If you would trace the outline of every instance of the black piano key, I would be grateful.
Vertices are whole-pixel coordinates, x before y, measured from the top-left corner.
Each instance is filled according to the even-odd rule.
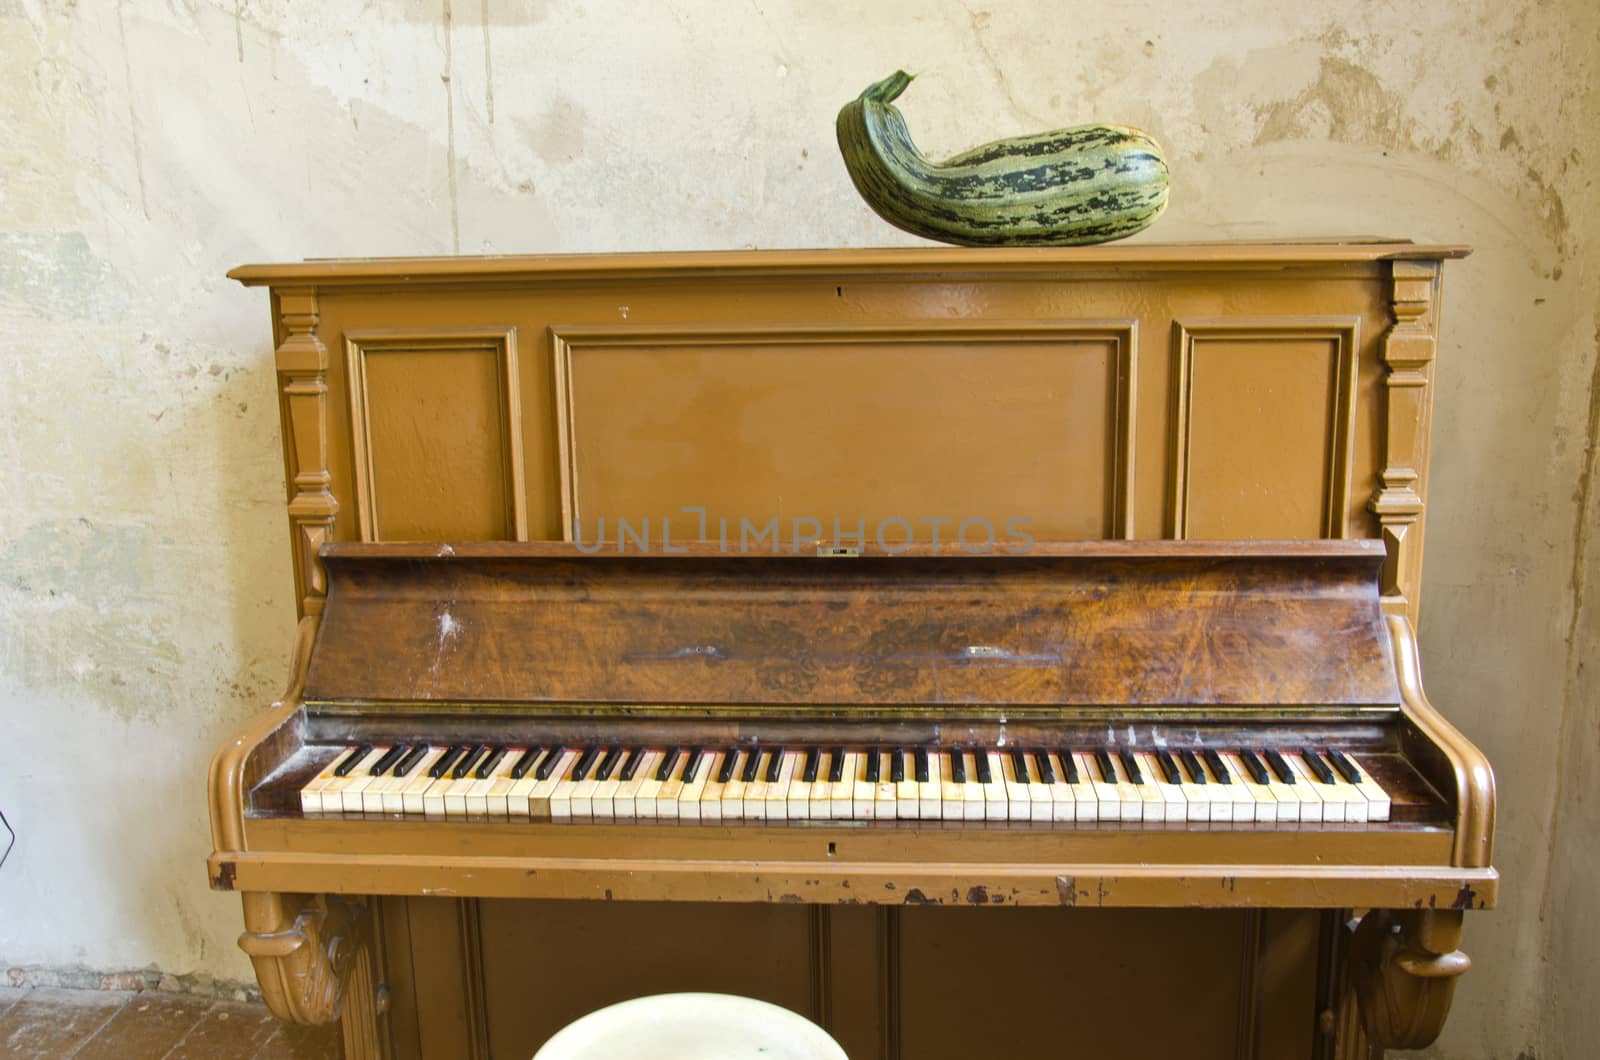
[[[508,749],[502,745],[493,747],[488,754],[479,764],[475,775],[478,779],[487,779],[504,758]]]
[[[731,747],[724,750],[723,758],[716,777],[717,783],[728,784],[732,779],[737,762],[737,750]]]
[[[1353,785],[1360,783],[1362,775],[1355,765],[1340,751],[1336,749],[1329,749],[1323,753],[1332,763],[1334,767],[1343,777],[1347,782]]]
[[[1075,755],[1070,749],[1059,749],[1058,755],[1063,771],[1063,779],[1070,784],[1076,784],[1082,782],[1077,767]]]
[[[682,773],[680,778],[685,785],[692,783],[696,778],[700,767],[704,759],[704,751],[697,747],[689,750]]]
[[[1170,753],[1164,749],[1156,749],[1155,754],[1158,765],[1162,773],[1163,782],[1170,784],[1182,784],[1182,778],[1176,763]]]
[[[623,752],[621,747],[614,746],[609,749],[597,768],[595,779],[602,782],[609,781],[621,761]]]
[[[643,760],[646,752],[644,748],[633,748],[628,752],[628,756],[622,768],[619,779],[623,781],[631,781],[635,776],[639,767]]]
[[[988,754],[982,748],[974,751],[977,781],[981,784],[991,784],[993,780]]]
[[[1182,749],[1179,753],[1179,758],[1188,775],[1190,782],[1197,785],[1203,785],[1207,783],[1207,776],[1196,755],[1190,749]]]
[[[1212,749],[1207,749],[1202,752],[1202,756],[1218,783],[1225,785],[1232,784],[1231,773],[1218,753]]]
[[[363,760],[372,752],[372,744],[361,744],[349,753],[334,770],[334,777],[347,777],[356,767]]]
[[[877,784],[880,780],[881,772],[880,753],[875,749],[863,752],[867,757],[865,776],[866,782]]]
[[[429,770],[429,776],[435,778],[442,778],[451,768],[459,758],[467,752],[468,748],[463,745],[452,745],[434,763]]]
[[[821,751],[816,746],[806,749],[806,756],[801,781],[808,783],[816,783],[818,772],[820,767]]]
[[[404,777],[410,774],[418,764],[432,749],[426,744],[418,744],[413,746],[407,754],[393,767],[393,776],[398,777]]]
[[[1119,752],[1119,758],[1132,784],[1143,786],[1144,778],[1138,763],[1131,750],[1124,749]]]
[[[671,778],[675,767],[682,753],[680,748],[674,747],[668,749],[663,755],[657,770],[655,779],[660,782],[668,782]]]
[[[1335,780],[1333,773],[1317,754],[1309,748],[1301,750],[1301,757],[1322,784],[1334,784]]]
[[[369,775],[378,776],[389,770],[408,750],[407,744],[395,744],[369,769]]]
[[[535,766],[544,750],[542,747],[535,746],[527,749],[519,759],[510,772],[510,778],[520,780]]]
[[[904,782],[905,776],[904,751],[897,749],[890,753],[890,781],[897,784]]]
[[[951,761],[951,782],[963,784],[967,782],[967,774],[965,762],[965,755],[960,749],[952,749],[950,753]]]
[[[1259,785],[1270,783],[1269,777],[1266,769],[1251,751],[1241,748],[1238,754],[1240,759],[1253,782]]]
[[[831,757],[828,778],[829,783],[839,783],[843,778],[843,773],[845,762],[845,753],[843,748],[834,748],[830,753]]]
[[[1019,749],[1012,749],[1011,755],[1012,764],[1019,781],[1024,784],[1029,783],[1029,773],[1026,753]]]
[[[482,758],[487,755],[489,748],[484,745],[479,745],[457,763],[451,774],[452,778],[457,780],[465,778],[475,767]]]
[[[1277,750],[1266,747],[1262,753],[1280,782],[1287,785],[1292,785],[1296,783],[1296,776],[1294,770]]]
[[[601,749],[597,746],[589,746],[584,749],[574,766],[570,779],[575,782],[580,782],[586,779],[590,771],[599,757]]]
[[[914,777],[917,783],[928,783],[930,778],[929,765],[929,751],[923,747],[919,747],[914,750]]]
[[[1056,784],[1056,777],[1047,751],[1041,749],[1036,751],[1034,757],[1041,784]]]
[[[1116,783],[1118,779],[1115,772],[1110,756],[1106,749],[1102,748],[1094,751],[1095,762],[1103,781],[1107,783]]]
[[[554,746],[539,764],[535,772],[535,778],[540,781],[548,779],[555,769],[566,752],[566,748],[559,744]]]
[[[786,752],[781,748],[775,748],[770,752],[767,771],[765,777],[766,783],[778,783],[782,775],[782,767]]]
[[[748,752],[740,776],[741,781],[747,784],[756,782],[761,755],[759,747]]]

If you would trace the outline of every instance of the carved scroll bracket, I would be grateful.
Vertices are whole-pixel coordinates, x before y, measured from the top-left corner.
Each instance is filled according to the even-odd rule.
[[[290,496],[287,504],[294,538],[295,575],[301,615],[320,613],[326,585],[318,554],[320,547],[331,540],[339,505],[331,490],[331,474],[328,466],[327,387],[328,351],[316,333],[320,317],[316,289],[293,288],[277,291],[281,340],[275,355],[281,395]]]
[[[346,1057],[378,1057],[378,1020],[385,1005],[384,991],[374,983],[371,913],[364,899],[324,895],[292,895],[254,892],[243,895],[246,928],[238,943],[251,959],[266,1003],[274,1015],[286,1021],[307,1024],[342,1022]]]
[[[1471,967],[1469,957],[1458,949],[1462,927],[1462,912],[1445,910],[1370,910],[1358,923],[1348,949],[1350,982],[1355,992],[1366,1037],[1375,1050],[1424,1048],[1437,1038],[1449,1011],[1457,978]]]
[[[1393,263],[1391,300],[1394,323],[1382,338],[1382,358],[1387,368],[1383,460],[1379,488],[1367,507],[1377,516],[1388,553],[1381,589],[1416,621],[1418,582],[1421,556],[1418,526],[1426,506],[1421,487],[1428,454],[1427,428],[1432,397],[1431,370],[1436,351],[1435,322],[1432,310],[1439,263],[1426,261],[1398,261]]]

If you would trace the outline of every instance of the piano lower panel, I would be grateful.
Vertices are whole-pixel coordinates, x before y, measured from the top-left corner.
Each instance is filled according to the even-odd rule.
[[[389,898],[380,911],[389,953],[393,1057],[531,1055],[549,1034],[572,1018],[626,997],[671,990],[728,990],[783,1005],[826,1026],[854,1060],[968,1060],[975,1056],[1182,1056],[1203,1060],[1320,1058],[1315,1014],[1324,1006],[1327,916],[1310,910],[1082,910],[1069,917],[1041,910],[663,904]]]

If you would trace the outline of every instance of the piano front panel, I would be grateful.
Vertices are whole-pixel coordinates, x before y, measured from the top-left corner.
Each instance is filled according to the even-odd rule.
[[[1390,324],[1390,265],[1356,260],[1283,268],[1123,266],[1112,279],[1086,262],[984,274],[981,256],[948,252],[960,275],[939,279],[922,267],[854,272],[845,254],[834,271],[732,270],[707,283],[637,273],[432,286],[424,270],[316,291],[317,333],[329,347],[325,421],[290,427],[325,437],[337,540],[461,539],[483,535],[569,540],[576,515],[594,534],[600,518],[650,524],[658,548],[665,517],[676,542],[698,535],[702,507],[712,538],[725,516],[736,539],[741,519],[760,529],[776,518],[784,538],[826,535],[865,519],[868,543],[887,519],[886,540],[952,541],[962,520],[1024,518],[1034,539],[1379,535],[1369,507],[1386,460],[1383,432],[1388,403],[1382,339]],[[1426,449],[1405,456],[1426,479]],[[1418,587],[1413,570],[1405,587],[1414,607]],[[1435,326],[1426,303],[1417,327]]]

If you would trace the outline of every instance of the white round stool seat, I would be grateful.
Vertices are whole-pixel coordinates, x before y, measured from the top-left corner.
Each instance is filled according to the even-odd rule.
[[[649,996],[615,1004],[586,1015],[563,1028],[537,1052],[532,1060],[849,1060],[838,1044],[821,1028],[790,1010],[751,998],[711,993],[681,993]]]

